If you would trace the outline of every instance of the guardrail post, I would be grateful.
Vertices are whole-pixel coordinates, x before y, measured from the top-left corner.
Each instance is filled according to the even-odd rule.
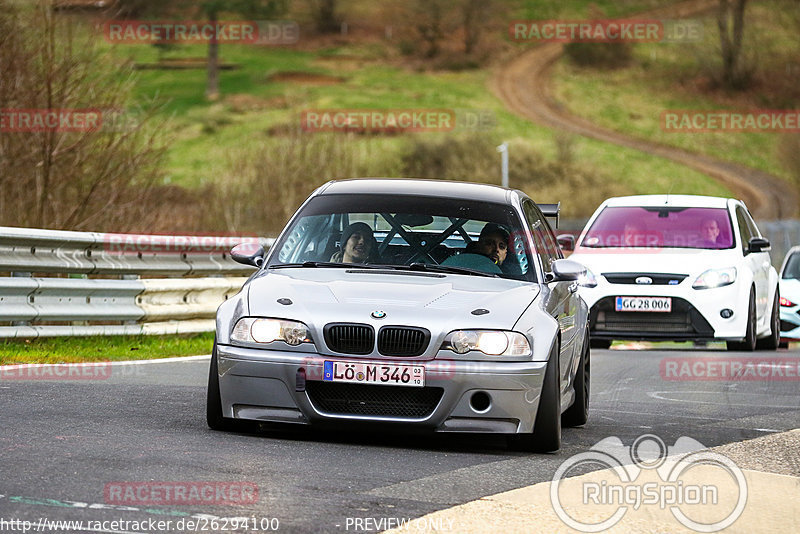
[[[20,278],[31,278],[33,273],[29,272],[11,272],[11,277]],[[30,326],[32,322],[28,321],[12,321],[11,324],[13,326]]]

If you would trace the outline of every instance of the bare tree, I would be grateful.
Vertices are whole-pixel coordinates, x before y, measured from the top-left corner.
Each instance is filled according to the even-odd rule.
[[[423,55],[428,58],[436,57],[440,50],[440,42],[444,37],[446,32],[445,25],[446,11],[448,4],[445,0],[415,0],[412,10],[414,25],[419,36],[428,45]]]
[[[308,0],[317,31],[321,33],[334,33],[338,31],[342,22],[340,16],[337,12],[338,8],[338,4],[337,0]]]
[[[745,81],[745,75],[741,63],[741,51],[744,34],[745,12],[747,0],[719,0],[719,7],[717,19],[720,37],[723,67],[722,78],[724,85],[730,88],[740,88]]]
[[[207,18],[210,24],[215,26],[224,12],[254,19],[268,19],[285,13],[288,6],[287,0],[205,0],[200,5],[200,9]],[[214,101],[219,95],[219,43],[213,36],[209,43],[208,50],[206,98]],[[195,4],[190,1],[190,5]]]
[[[75,229],[123,229],[137,223],[145,226],[154,221],[159,206],[149,201],[160,179],[160,164],[163,158],[163,148],[149,124],[155,109],[144,110],[132,121],[109,123],[112,117],[130,119],[128,96],[132,87],[132,78],[119,75],[121,69],[93,46],[93,37],[79,38],[72,18],[55,16],[47,3],[18,7],[7,1],[0,0],[0,98],[0,107],[5,115],[0,140],[0,224]],[[63,128],[59,118],[58,127],[37,128],[15,127],[15,118],[32,110],[44,110],[67,113],[74,125],[80,114],[69,110],[93,110],[98,119],[96,128]]]
[[[486,25],[486,20],[492,12],[493,7],[492,0],[461,0],[461,11],[463,23],[464,37],[464,54],[472,54],[479,43],[482,30]]]

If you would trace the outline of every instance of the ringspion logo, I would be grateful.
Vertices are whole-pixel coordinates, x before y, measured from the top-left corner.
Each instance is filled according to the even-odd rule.
[[[558,517],[568,526],[580,532],[593,533],[607,530],[621,522],[626,515],[635,516],[642,510],[639,520],[651,522],[660,514],[659,520],[668,521],[670,517],[685,528],[704,533],[717,532],[732,526],[743,513],[748,497],[748,486],[742,470],[728,457],[708,450],[698,441],[688,437],[681,437],[669,448],[660,437],[650,434],[637,437],[630,446],[625,446],[619,437],[609,437],[592,446],[590,450],[573,456],[561,464],[554,474],[550,488],[551,503]]]

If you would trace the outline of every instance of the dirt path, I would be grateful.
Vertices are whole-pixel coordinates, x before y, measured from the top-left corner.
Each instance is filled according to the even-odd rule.
[[[498,69],[491,80],[491,89],[512,111],[537,123],[588,137],[638,150],[679,163],[708,175],[728,187],[736,197],[744,200],[756,218],[773,220],[793,217],[797,214],[798,196],[794,188],[783,180],[768,173],[731,162],[638,138],[599,126],[569,113],[552,95],[551,84],[551,68],[563,53],[563,43],[546,43],[526,51]],[[649,18],[681,18],[703,14],[719,5],[717,0],[698,0],[685,2],[637,15]]]

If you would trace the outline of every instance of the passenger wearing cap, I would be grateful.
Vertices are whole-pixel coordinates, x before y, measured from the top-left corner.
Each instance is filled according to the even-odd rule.
[[[366,223],[360,222],[350,224],[342,231],[341,246],[341,250],[334,253],[331,259],[332,262],[345,263],[363,263],[373,260],[377,253],[377,245],[372,230]]]
[[[494,223],[488,223],[483,227],[476,245],[474,251],[490,258],[496,265],[501,266],[506,259],[508,251],[508,244],[510,235],[509,232],[499,225]]]

